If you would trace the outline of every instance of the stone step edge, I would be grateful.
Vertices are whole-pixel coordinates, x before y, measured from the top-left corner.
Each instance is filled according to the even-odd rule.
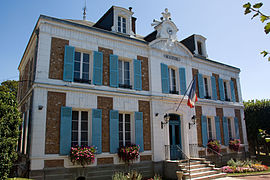
[[[212,168],[210,167],[201,167],[203,168],[191,169],[190,168],[190,173],[194,173],[194,171],[205,170],[212,170]],[[189,171],[189,170],[188,169],[188,171]]]
[[[195,177],[197,178],[192,178],[192,180],[197,180],[206,179],[219,178],[223,177],[227,175],[226,173],[217,173],[219,174],[214,174],[205,176]]]
[[[219,172],[212,170],[208,171],[205,171],[191,174],[191,176],[197,176],[201,177],[202,176],[207,176],[205,174],[211,173],[208,175],[215,174],[219,174]]]

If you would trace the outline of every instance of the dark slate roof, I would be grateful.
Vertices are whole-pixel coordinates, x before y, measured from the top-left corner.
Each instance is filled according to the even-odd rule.
[[[156,29],[155,31],[154,31],[145,37],[144,38],[145,41],[150,42],[156,39],[157,31]]]
[[[181,41],[180,42],[188,48],[192,54],[194,54],[195,48],[195,42],[194,37],[195,35],[194,34],[185,39]]]

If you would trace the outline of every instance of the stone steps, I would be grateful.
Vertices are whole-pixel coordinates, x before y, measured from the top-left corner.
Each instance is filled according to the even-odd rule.
[[[181,177],[181,174],[183,174],[183,179],[206,179],[213,179],[220,178],[226,176],[226,173],[221,173],[221,171],[219,168],[215,168],[215,166],[209,163],[211,162],[207,161],[203,158],[193,158],[195,159],[191,159],[190,165],[190,169],[188,163],[183,163],[179,162],[179,166],[181,170],[176,172],[178,177]]]

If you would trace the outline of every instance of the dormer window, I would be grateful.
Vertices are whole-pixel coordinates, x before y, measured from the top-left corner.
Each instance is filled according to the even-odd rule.
[[[126,18],[119,16],[118,17],[118,32],[125,33],[126,33]]]
[[[199,55],[203,55],[202,48],[202,43],[198,41],[197,44],[198,49],[198,53]]]

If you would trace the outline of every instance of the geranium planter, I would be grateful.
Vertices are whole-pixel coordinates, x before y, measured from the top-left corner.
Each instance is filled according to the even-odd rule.
[[[123,161],[128,164],[131,162],[132,162],[138,159],[139,155],[139,151],[140,147],[137,145],[131,145],[129,146],[119,147],[118,152],[118,156],[121,161]]]
[[[95,159],[95,155],[96,151],[95,147],[91,146],[74,146],[76,147],[71,147],[70,155],[70,159],[71,161],[74,165],[77,164],[82,166],[85,167],[85,165],[89,165],[93,163],[94,163]]]
[[[234,151],[237,152],[240,150],[240,140],[238,139],[233,139],[229,141],[229,149]]]
[[[221,146],[219,141],[217,140],[209,140],[207,146],[207,152],[210,153],[210,154],[215,152],[220,153],[221,149]]]

